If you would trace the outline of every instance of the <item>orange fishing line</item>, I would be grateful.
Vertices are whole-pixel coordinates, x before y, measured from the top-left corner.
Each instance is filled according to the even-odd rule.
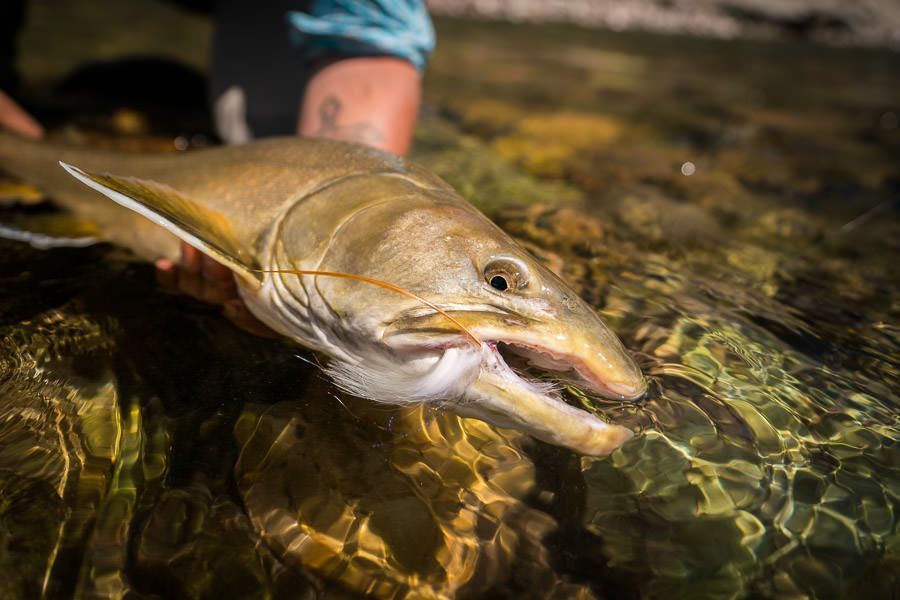
[[[311,270],[290,269],[278,270],[268,270],[260,269],[256,271],[267,273],[273,273],[320,276],[325,276],[355,280],[378,286],[399,293],[408,297],[414,299],[438,312],[454,324],[471,339],[474,343],[480,347],[483,342],[458,320],[435,304],[408,290],[387,282],[363,276],[339,272]]]

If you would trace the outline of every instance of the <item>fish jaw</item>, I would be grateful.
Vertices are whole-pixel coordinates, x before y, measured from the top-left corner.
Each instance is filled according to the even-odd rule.
[[[617,400],[636,400],[647,392],[647,384],[640,370],[617,337],[593,311],[580,315],[575,319],[567,319],[565,315],[537,316],[528,317],[486,307],[477,309],[447,311],[456,321],[451,323],[441,314],[430,314],[397,320],[384,330],[383,338],[387,344],[395,348],[441,345],[446,335],[459,334],[459,325],[482,341],[505,345],[529,358],[540,367],[545,367],[540,362],[548,363],[547,370],[557,372],[571,371],[578,376],[579,383],[606,398]]]
[[[563,319],[530,319],[522,322],[514,318],[480,318],[478,325],[473,325],[472,329],[481,339],[503,344],[515,353],[522,355],[532,363],[553,372],[571,372],[582,387],[586,387],[606,398],[617,400],[636,400],[647,392],[647,384],[640,370],[619,340],[599,318],[595,317],[587,322],[568,323]]]
[[[501,427],[513,428],[527,433],[542,441],[589,456],[607,456],[633,437],[633,433],[628,429],[619,425],[608,423],[585,411],[567,404],[558,397],[518,376],[504,361],[496,347],[491,344],[483,344],[481,369],[477,378],[469,385],[460,401],[453,408],[463,416],[474,417]]]
[[[456,401],[450,400],[446,405],[460,414],[481,419],[498,426],[518,429],[548,443],[568,448],[585,455],[607,456],[634,435],[625,427],[604,421],[592,414],[568,404],[552,389],[553,385],[527,380],[510,368],[500,350],[500,346],[530,358],[537,366],[550,372],[576,375],[580,384],[608,398],[619,400],[633,400],[645,395],[648,386],[639,369],[616,337],[596,315],[576,327],[562,319],[532,319],[500,312],[482,311],[451,311],[454,318],[482,341],[480,371]],[[408,355],[412,349],[432,349],[454,335],[443,315],[427,315],[397,321],[385,331],[384,342]]]

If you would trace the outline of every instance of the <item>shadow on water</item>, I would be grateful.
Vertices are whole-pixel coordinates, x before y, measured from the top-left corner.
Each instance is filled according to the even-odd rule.
[[[440,21],[440,46],[426,79],[427,108],[417,134],[417,158],[447,179],[565,278],[608,319],[652,379],[650,394],[636,403],[610,403],[569,389],[570,398],[640,433],[607,460],[587,458],[436,409],[388,409],[343,396],[327,383],[306,351],[238,332],[212,308],[159,290],[150,269],[107,247],[41,252],[7,241],[0,249],[0,596],[267,597],[334,595],[512,597],[890,597],[898,590],[900,482],[898,446],[897,203],[898,101],[891,85],[900,73],[897,55],[785,45],[764,45]],[[83,141],[133,149],[174,151],[172,137],[209,131],[197,101],[203,80],[182,68],[152,72],[134,62],[81,71],[47,107]],[[113,71],[153,88],[177,75],[193,91],[181,106],[106,93]],[[88,110],[92,93],[108,102]]]

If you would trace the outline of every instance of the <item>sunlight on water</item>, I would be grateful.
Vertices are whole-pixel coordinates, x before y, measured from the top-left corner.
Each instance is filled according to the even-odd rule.
[[[735,597],[813,593],[826,596],[868,584],[875,590],[890,589],[889,571],[896,565],[896,512],[899,501],[897,395],[886,383],[896,378],[896,362],[889,354],[893,340],[872,336],[866,341],[822,340],[819,352],[836,343],[836,354],[825,361],[791,346],[763,324],[775,323],[818,342],[818,315],[800,314],[777,301],[778,290],[751,285],[768,271],[761,260],[731,260],[731,288],[711,280],[706,264],[698,272],[694,256],[646,256],[642,265],[632,259],[641,248],[624,239],[608,240],[608,247],[599,247],[588,260],[601,262],[612,275],[606,291],[605,312],[621,330],[633,330],[628,344],[639,351],[645,370],[653,379],[650,397],[633,407],[611,407],[606,413],[614,420],[641,429],[644,434],[607,460],[581,459],[581,471],[568,485],[587,484],[582,525],[602,540],[603,556],[593,558],[608,578],[620,581],[642,578],[641,592],[656,597]],[[877,369],[868,373],[842,366],[870,343],[885,353]],[[565,260],[566,236],[528,227],[529,234]],[[760,248],[733,239],[723,250],[756,259]],[[522,224],[517,218],[506,226],[513,231]]]

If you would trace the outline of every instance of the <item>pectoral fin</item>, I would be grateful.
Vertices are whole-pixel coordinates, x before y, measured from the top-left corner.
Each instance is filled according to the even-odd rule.
[[[226,216],[189,199],[178,191],[166,185],[149,180],[88,172],[60,161],[61,166],[70,174],[83,183],[105,195],[117,203],[142,215],[227,267],[251,283],[260,283],[259,266],[249,250],[239,242]]]

